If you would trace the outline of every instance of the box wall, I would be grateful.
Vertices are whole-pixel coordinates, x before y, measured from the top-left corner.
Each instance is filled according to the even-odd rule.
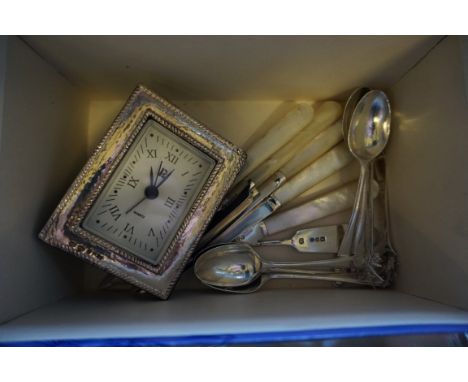
[[[399,253],[400,268],[397,286],[398,290],[451,305],[468,309],[468,173],[466,166],[468,155],[468,108],[464,78],[468,63],[462,61],[459,38],[451,37],[445,39],[400,81],[392,88],[391,99],[395,116],[391,140],[388,150],[388,180],[391,211],[391,220],[394,243]]]
[[[3,119],[4,92],[5,88],[6,73],[6,69],[7,49],[6,51],[7,43],[7,36],[0,36],[0,149],[1,147],[1,138]]]
[[[52,302],[77,290],[81,283],[81,262],[41,242],[37,236],[40,230],[86,159],[86,126],[83,119],[84,105],[76,89],[65,79],[17,37],[6,39],[6,73],[0,151],[0,244],[0,323],[45,304]]]
[[[288,112],[297,106],[296,102],[290,101],[176,101],[170,101],[192,117],[200,121],[209,128],[235,144],[245,149],[257,138]],[[126,99],[98,98],[91,98],[89,103],[88,124],[88,152],[92,153],[111,125],[113,120],[125,103]],[[157,88],[152,90],[159,94]]]
[[[395,82],[441,38],[437,36],[26,36],[26,41],[62,73],[93,96],[126,98],[137,83],[143,83],[170,100],[213,101],[251,101],[308,99],[319,100],[344,96],[352,88],[364,84],[377,87],[385,87]]]

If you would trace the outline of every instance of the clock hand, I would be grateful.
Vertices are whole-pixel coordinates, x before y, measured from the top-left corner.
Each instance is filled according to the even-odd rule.
[[[158,189],[170,176],[174,171],[174,169],[172,170],[164,177],[163,177],[159,183],[160,184],[155,185],[156,189]]]
[[[156,184],[162,163],[162,161],[161,160],[160,164],[156,178],[153,185],[153,178],[154,176],[153,171],[151,166],[150,169],[150,182],[151,184],[145,188],[145,194],[141,200],[140,200],[131,207],[124,213],[127,214],[137,207],[139,205],[146,199],[153,199],[157,198],[159,194],[158,189],[170,176],[173,173],[174,169],[167,174],[166,176],[162,177],[161,181],[156,186]]]
[[[153,171],[152,165],[150,168],[150,185],[153,185],[154,176]]]
[[[127,214],[137,207],[140,204],[145,200],[147,199],[146,194],[145,196],[131,207],[124,213]]]
[[[154,182],[151,182],[151,186],[152,186],[156,185],[158,178],[161,172],[162,162],[161,160],[160,163],[156,176],[156,180],[155,178]]]

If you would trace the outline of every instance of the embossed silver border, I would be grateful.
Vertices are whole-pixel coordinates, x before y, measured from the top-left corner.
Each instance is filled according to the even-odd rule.
[[[163,299],[167,299],[216,209],[246,160],[246,153],[210,130],[161,97],[140,84],[135,90],[88,161],[66,193],[39,235],[41,239],[50,244],[85,260],[142,289]],[[215,160],[216,164],[191,207],[161,260],[157,265],[147,262],[131,253],[114,245],[82,228],[81,225],[88,211],[126,153],[148,118],[153,118],[159,123]]]

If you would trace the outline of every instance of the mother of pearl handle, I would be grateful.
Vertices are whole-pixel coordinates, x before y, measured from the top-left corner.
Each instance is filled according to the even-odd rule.
[[[253,144],[247,151],[247,159],[246,164],[240,173],[237,178],[237,184],[244,179],[258,166],[290,140],[301,130],[307,126],[314,119],[314,110],[312,106],[306,103],[302,103],[288,113],[278,122],[260,139]]]
[[[276,191],[272,194],[282,205],[293,199],[338,170],[344,167],[351,162],[354,158],[350,153],[343,141],[321,157],[305,168],[288,181]]]
[[[278,213],[264,220],[262,224],[262,231],[265,236],[274,234],[293,227],[312,222],[313,221],[348,209],[353,206],[357,187],[357,182],[352,182],[340,188],[292,209]],[[373,180],[372,189],[372,197],[375,198],[378,193],[378,184]]]
[[[286,204],[281,206],[282,211],[305,203],[318,197],[327,192],[329,192],[339,188],[352,181],[356,181],[358,179],[360,172],[360,167],[358,161],[352,161],[351,163],[326,178],[310,188]]]
[[[257,186],[263,183],[279,170],[287,177],[292,175],[297,172],[317,158],[339,141],[342,137],[341,130],[335,127],[329,133],[327,128],[341,116],[342,108],[339,103],[332,101],[327,101],[319,105],[315,112],[315,116],[311,123],[294,136],[293,138],[272,155],[249,174],[249,177]],[[318,139],[321,134],[326,128],[327,132]],[[287,166],[286,171],[284,171],[284,166]],[[329,143],[334,140],[334,144]]]
[[[343,139],[342,132],[341,121],[338,121],[321,132],[304,147],[301,151],[297,153],[281,168],[281,172],[289,178],[313,162],[337,144]]]

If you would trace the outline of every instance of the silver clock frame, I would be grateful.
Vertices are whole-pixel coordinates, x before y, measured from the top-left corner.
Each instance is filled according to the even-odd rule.
[[[39,235],[43,241],[89,262],[137,287],[163,299],[167,299],[219,204],[230,187],[245,161],[246,157],[245,152],[213,132],[161,97],[140,84],[134,91],[93,154],[66,193]],[[153,264],[101,238],[82,228],[82,222],[101,191],[112,176],[119,163],[127,152],[145,123],[150,117],[172,132],[212,158],[217,162],[179,227],[173,239],[158,264]]]

